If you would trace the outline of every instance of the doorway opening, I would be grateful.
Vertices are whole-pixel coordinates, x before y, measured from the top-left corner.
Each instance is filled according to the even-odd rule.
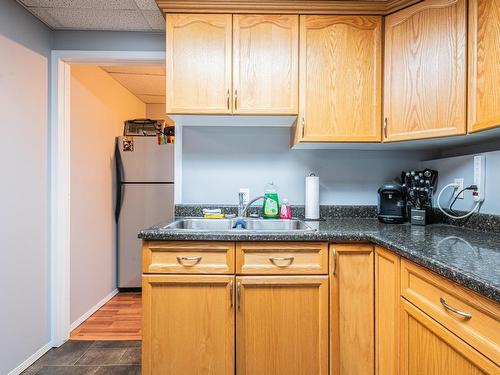
[[[123,125],[126,120],[141,118],[152,118],[156,120],[171,121],[164,113],[165,83],[164,52],[136,52],[52,51],[52,144],[51,164],[52,168],[51,205],[51,317],[53,346],[60,346],[69,338],[79,340],[140,340],[141,307],[139,285],[123,289],[128,293],[121,293],[117,279],[119,269],[117,253],[118,246],[115,213],[117,198],[117,177],[114,158],[116,138],[123,135]],[[137,258],[141,257],[141,248],[137,245]]]

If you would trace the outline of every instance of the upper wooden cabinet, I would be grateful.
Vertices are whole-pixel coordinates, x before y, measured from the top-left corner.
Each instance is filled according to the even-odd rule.
[[[230,95],[232,88],[231,82],[232,16],[223,14],[202,14],[198,15],[166,14],[166,36],[167,80],[166,109],[167,113],[191,113],[224,114],[231,113],[231,104]]]
[[[381,18],[376,16],[300,16],[300,91],[299,96],[300,112],[292,142],[381,141]]]
[[[298,110],[298,15],[233,15],[233,113],[244,114],[296,114]]]
[[[469,131],[474,132],[500,126],[500,0],[469,0],[469,86],[468,109]]]
[[[298,15],[234,15],[234,26],[232,15],[218,14],[166,14],[167,28],[167,113],[189,114],[296,114],[298,110]]]
[[[385,47],[384,140],[393,141],[465,134],[466,126],[466,0],[426,0],[385,18]]]

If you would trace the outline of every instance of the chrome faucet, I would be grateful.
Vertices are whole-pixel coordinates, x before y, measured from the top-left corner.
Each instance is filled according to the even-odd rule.
[[[245,217],[247,216],[247,212],[251,205],[255,202],[260,199],[265,199],[265,196],[260,196],[256,197],[249,201],[247,205],[245,206],[243,203],[243,193],[239,193],[239,198],[238,213],[238,217]]]

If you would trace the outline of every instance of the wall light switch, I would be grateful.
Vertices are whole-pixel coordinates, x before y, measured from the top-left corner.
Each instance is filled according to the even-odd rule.
[[[240,188],[239,191],[241,193],[243,193],[243,204],[246,205],[247,205],[250,199],[250,192],[249,188]]]

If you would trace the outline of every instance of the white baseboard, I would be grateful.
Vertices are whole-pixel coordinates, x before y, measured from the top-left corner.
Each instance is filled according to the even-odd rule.
[[[51,342],[49,342],[42,347],[18,366],[9,372],[7,375],[18,375],[20,374],[30,366],[48,351],[52,348],[52,346]]]
[[[106,296],[89,310],[74,322],[70,324],[70,332],[74,330],[76,328],[86,320],[112,298],[118,293],[118,289],[116,289]]]

